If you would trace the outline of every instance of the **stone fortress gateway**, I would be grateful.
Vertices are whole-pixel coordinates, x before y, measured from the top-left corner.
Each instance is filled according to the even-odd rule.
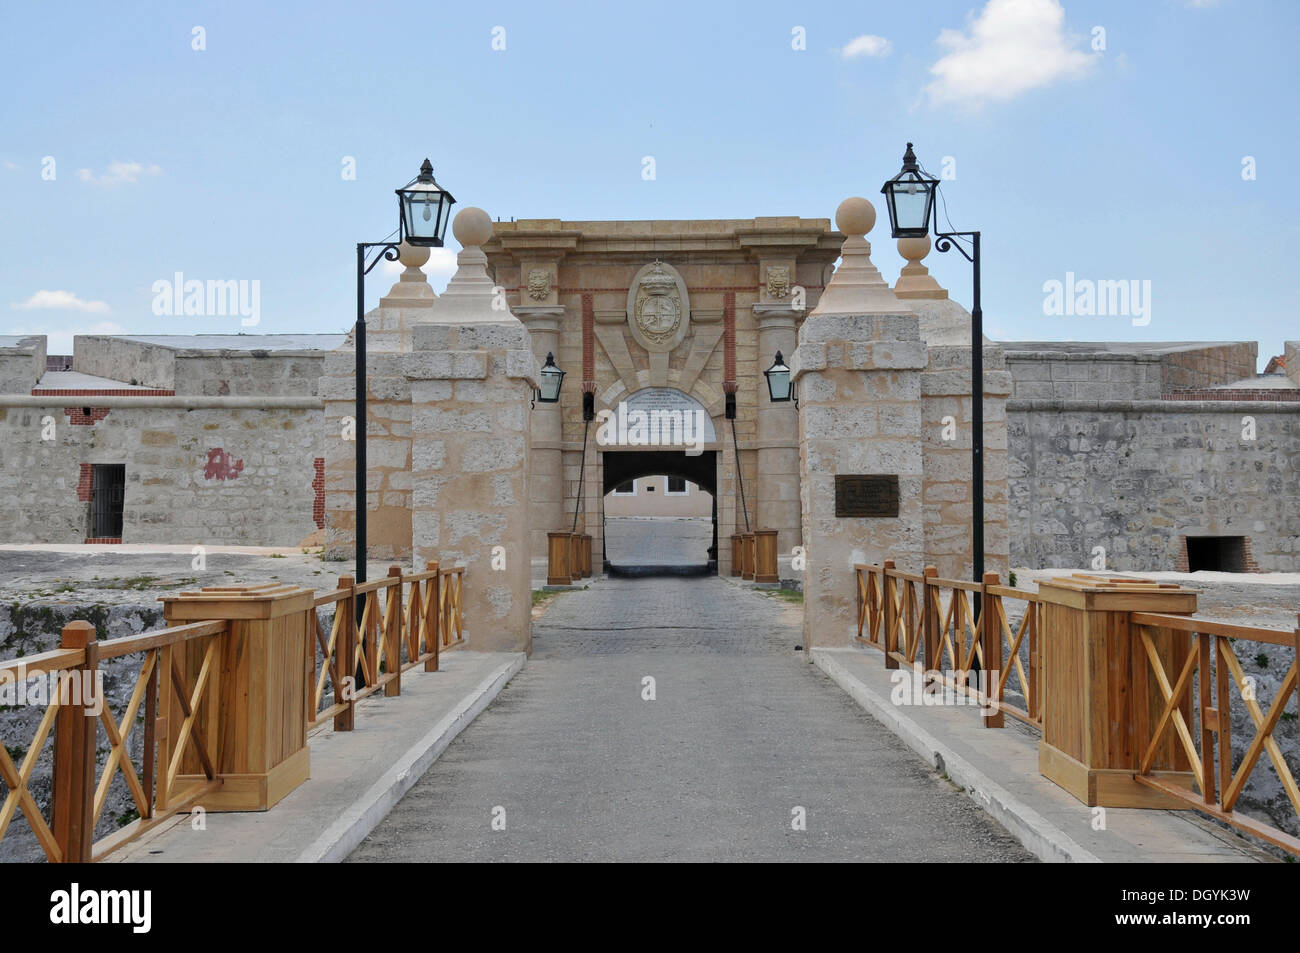
[[[791,552],[806,541],[806,519],[833,520],[834,473],[878,473],[897,477],[899,516],[851,518],[854,527],[896,528],[890,550],[910,551],[951,578],[969,574],[969,315],[927,272],[928,239],[901,239],[896,246],[907,262],[893,288],[879,278],[867,240],[832,229],[830,220],[789,217],[696,221],[488,221],[485,215],[462,235],[461,273],[436,297],[420,269],[428,251],[410,249],[400,279],[369,315],[369,551],[374,559],[419,560],[422,547],[470,563],[526,526],[517,544],[533,561],[546,558],[546,532],[573,526],[592,535],[599,570],[604,495],[631,479],[663,474],[693,481],[712,495],[717,539],[751,528],[775,529],[787,579]],[[47,357],[44,337],[0,338],[0,476],[9,542],[125,542],[324,546],[328,555],[350,559],[353,521],[352,445],[344,436],[354,407],[351,338],[338,335],[82,335],[70,360]],[[986,501],[988,568],[1005,573],[1010,566],[1088,568],[1102,549],[1107,570],[1296,570],[1300,521],[1300,342],[1257,376],[1254,342],[1152,344],[985,342]],[[585,393],[597,414],[637,408],[702,421],[696,445],[601,442],[582,416]],[[874,303],[872,340],[834,337],[836,306],[822,297],[843,251],[842,278]],[[794,367],[800,404],[769,402],[762,374],[779,350]],[[523,403],[548,352],[568,375],[559,404]],[[835,368],[867,372],[868,392],[836,397]],[[878,559],[874,535],[855,530],[860,541],[843,558]],[[446,428],[463,433],[465,444],[450,463]],[[718,545],[718,572],[730,572],[730,547]]]

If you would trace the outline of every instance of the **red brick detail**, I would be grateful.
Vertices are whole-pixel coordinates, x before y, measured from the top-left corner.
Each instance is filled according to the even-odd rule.
[[[594,294],[586,291],[582,296],[582,349],[583,369],[582,380],[585,386],[586,382],[594,382]]]
[[[231,480],[236,479],[244,466],[242,459],[236,460],[221,447],[207,450],[207,459],[204,469],[204,479]]]
[[[1161,399],[1169,401],[1247,401],[1270,402],[1300,402],[1300,388],[1243,388],[1241,389],[1206,389],[1179,391],[1163,394]]]
[[[122,537],[113,537],[91,538],[89,537],[84,540],[84,544],[122,544]]]
[[[313,507],[313,519],[318,529],[325,529],[325,458],[317,456],[314,460],[315,475],[311,485],[315,493]]]
[[[724,332],[724,382],[736,382],[736,348],[735,305],[736,301],[734,290],[724,293],[723,306]]]
[[[77,489],[77,497],[80,502],[91,502],[93,491],[93,464],[82,463],[80,466],[80,471]]]
[[[91,426],[106,417],[110,411],[108,407],[92,407],[88,408],[65,407],[64,412],[69,418],[71,424]],[[89,416],[83,412],[87,409],[91,412]]]
[[[44,388],[36,387],[31,392],[32,396],[82,397],[99,396],[151,397],[166,396],[175,396],[175,391],[167,389],[70,389]]]
[[[1243,538],[1243,567],[1245,572],[1254,573],[1259,573],[1261,571],[1253,555],[1252,540],[1248,535]]]
[[[1179,553],[1176,560],[1174,572],[1187,573],[1190,571],[1188,554],[1187,539],[1187,535],[1181,535]]]

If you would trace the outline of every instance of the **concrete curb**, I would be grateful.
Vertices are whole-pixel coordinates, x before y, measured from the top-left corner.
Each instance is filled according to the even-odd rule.
[[[1026,849],[1045,862],[1101,863],[1100,859],[1080,845],[1059,828],[958,755],[874,690],[853,676],[834,658],[837,653],[858,653],[853,649],[812,649],[811,661],[862,707],[932,765],[965,790],[972,800],[1017,839]]]
[[[295,859],[299,863],[327,863],[343,861],[382,820],[433,764],[454,738],[484,710],[524,665],[525,655],[519,652],[490,673],[455,709],[442,719],[350,806],[307,848]]]

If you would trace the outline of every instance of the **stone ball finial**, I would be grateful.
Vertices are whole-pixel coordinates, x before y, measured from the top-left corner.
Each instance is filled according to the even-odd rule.
[[[876,219],[876,211],[871,202],[864,197],[850,197],[841,202],[836,211],[836,224],[839,231],[847,236],[863,236],[873,229]]]
[[[399,260],[401,264],[409,268],[418,268],[424,265],[430,259],[430,248],[414,246],[404,241],[400,244],[399,255]]]
[[[488,214],[480,208],[467,206],[455,215],[452,225],[454,235],[463,247],[480,246],[486,243],[491,239],[493,232],[492,222]]]
[[[898,239],[897,247],[901,256],[911,262],[919,262],[927,256],[931,249],[931,239],[928,235],[920,237],[907,237]]]

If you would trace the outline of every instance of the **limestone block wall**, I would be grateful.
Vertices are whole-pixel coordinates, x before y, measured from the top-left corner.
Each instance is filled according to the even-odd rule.
[[[412,551],[411,505],[413,484],[412,478],[411,433],[412,409],[404,355],[394,351],[367,351],[367,551],[371,558],[407,561]],[[346,439],[348,421],[355,436],[355,352],[350,345],[328,353],[323,362],[325,373],[320,385],[324,404],[322,437],[325,459],[326,522],[325,553],[327,559],[352,560],[355,554],[355,439]]]
[[[4,500],[5,540],[16,543],[81,543],[90,533],[91,477],[93,464],[124,464],[126,476],[122,541],[205,545],[309,545],[315,542],[323,488],[317,478],[321,447],[322,411],[310,408],[204,407],[190,409],[149,405],[123,406],[121,397],[110,407],[94,407],[90,416],[61,404],[40,407],[0,406],[0,493]],[[41,440],[48,417],[54,422],[54,440]]]
[[[1126,400],[1159,399],[1162,391],[1162,363],[1159,354],[1130,354],[1078,353],[1048,350],[1007,350],[1006,367],[1011,376],[1011,400]]]
[[[179,395],[232,396],[316,396],[327,350],[283,347],[283,336],[264,336],[267,349],[210,348],[199,346],[173,346],[102,335],[77,335],[74,342],[74,371],[174,391]],[[204,336],[177,336],[178,343],[201,344]],[[327,342],[332,336],[323,335],[313,336]]]
[[[44,373],[46,360],[46,338],[42,335],[23,338],[0,338],[0,394],[29,394]]]
[[[927,367],[921,375],[921,444],[923,468],[924,563],[935,565],[942,578],[971,579],[973,574],[971,467],[972,421],[970,347],[930,346]],[[1006,399],[1012,384],[1000,348],[984,348],[984,474],[985,570],[999,572],[1005,582],[1009,565],[1010,542],[1008,528]]]
[[[1300,341],[1286,341],[1285,346],[1286,375],[1300,388]]]
[[[1095,546],[1105,548],[1107,569],[1140,571],[1175,570],[1185,535],[1239,535],[1247,537],[1260,570],[1297,571],[1300,563],[1300,405],[1270,402],[1149,401],[1108,403],[1017,401],[1008,405],[1011,564],[1036,568],[1090,568]],[[1253,418],[1255,439],[1243,439],[1246,417]]]

